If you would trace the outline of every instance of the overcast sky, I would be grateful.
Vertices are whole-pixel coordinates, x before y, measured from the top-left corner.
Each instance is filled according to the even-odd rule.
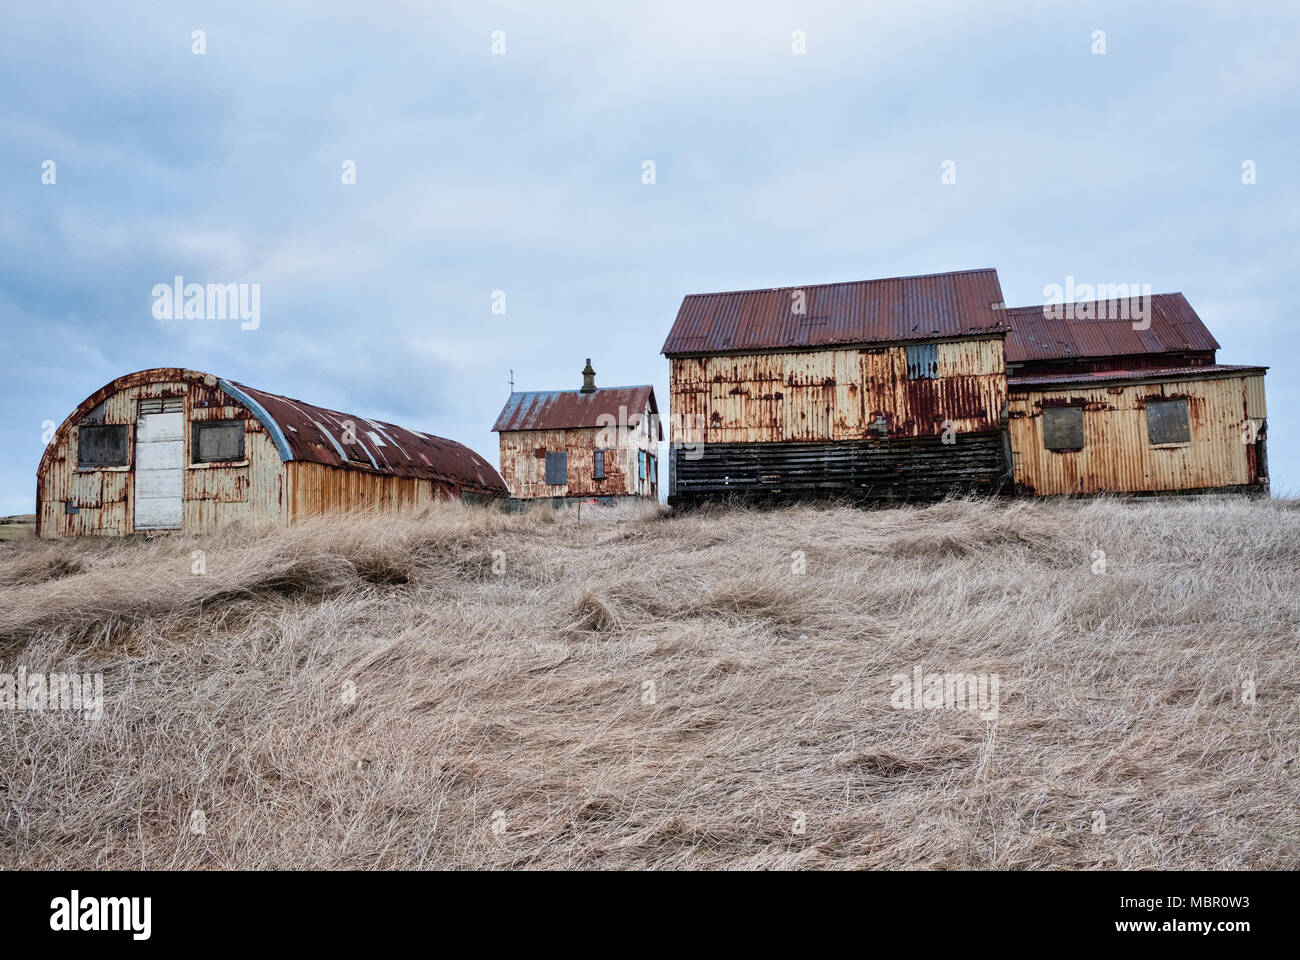
[[[684,293],[818,283],[996,266],[1009,305],[1040,303],[1047,283],[1150,283],[1154,292],[1182,291],[1221,343],[1220,362],[1266,364],[1274,492],[1300,492],[1296,359],[1300,138],[1300,14],[1297,3],[1113,3],[490,3],[460,3],[5,3],[0,11],[0,414],[0,515],[33,511],[43,421],[62,421],[82,399],[119,374],[153,366],[186,366],[322,405],[458,439],[498,462],[492,423],[506,397],[509,367],[518,389],[576,388],[589,355],[602,385],[652,383],[666,406],[667,361],[658,353]],[[260,283],[260,323],[155,319],[152,289],[180,274],[190,283]],[[505,291],[505,315],[491,312],[495,290]],[[356,184],[341,183],[344,162],[355,163]],[[504,31],[505,54],[493,54],[493,31]],[[1243,161],[1254,163],[1256,183],[1242,183]],[[45,160],[54,160],[55,183],[42,183]],[[642,183],[645,160],[654,161],[655,183]],[[950,159],[957,183],[941,182]]]

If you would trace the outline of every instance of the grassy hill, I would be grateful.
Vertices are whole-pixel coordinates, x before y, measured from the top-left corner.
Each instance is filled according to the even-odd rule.
[[[19,542],[0,545],[0,671],[103,673],[102,715],[0,709],[0,866],[50,868],[728,867],[733,868],[1293,868],[1300,864],[1300,814],[1295,795],[1300,686],[1300,508],[1292,501],[1202,499],[1176,502],[955,502],[871,512],[847,508],[702,511],[676,517],[653,507],[514,515],[452,505],[411,516],[321,521],[285,530],[137,541]],[[896,681],[916,671],[998,677],[997,718],[957,709],[895,709]]]

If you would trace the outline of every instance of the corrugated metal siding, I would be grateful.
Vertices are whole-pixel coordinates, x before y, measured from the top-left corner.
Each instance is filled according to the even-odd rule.
[[[415,508],[439,500],[458,498],[462,489],[455,486],[423,478],[398,476],[338,468],[306,461],[287,461],[286,466],[286,483],[289,490],[289,516],[292,521],[330,513],[342,513],[352,510],[390,510]]]
[[[641,482],[637,475],[637,453],[657,454],[658,441],[643,430],[623,431],[589,428],[563,430],[506,431],[500,433],[500,452],[501,473],[513,497],[519,499],[563,497],[634,496],[657,498],[657,477],[650,477]],[[546,483],[544,452],[567,452],[567,483],[559,486]],[[598,449],[605,450],[605,478],[594,478],[594,452]]]
[[[124,379],[119,389],[95,394],[60,428],[43,458],[38,477],[38,509],[42,536],[97,535],[120,536],[134,532],[135,460],[135,426],[140,400],[181,396],[185,418],[182,484],[183,530],[193,533],[206,533],[232,521],[273,522],[284,518],[282,465],[278,451],[249,411],[229,399],[212,378],[176,369],[168,378],[141,381],[139,374]],[[102,400],[105,423],[128,424],[128,467],[78,471],[76,467],[78,420]],[[244,420],[246,463],[196,466],[190,463],[191,423],[196,420],[228,420]],[[66,514],[65,501],[74,500],[79,513]]]
[[[243,402],[236,402],[224,383],[207,374],[176,368],[162,368],[130,374],[114,381],[86,399],[57,431],[42,459],[37,478],[38,532],[45,537],[91,534],[120,536],[134,532],[135,429],[139,400],[171,396],[184,398],[182,485],[182,526],[186,533],[208,533],[230,522],[273,523],[328,510],[428,502],[433,496],[458,495],[462,489],[502,494],[506,488],[490,465],[458,444],[422,436],[417,444],[406,443],[406,431],[373,421],[356,420],[357,434],[374,428],[391,450],[399,444],[422,465],[399,471],[353,464],[346,469],[311,463],[322,470],[296,472],[304,478],[301,490],[291,491],[287,463],[303,465],[312,461],[283,461],[279,442]],[[105,424],[128,424],[128,467],[76,470],[78,423],[102,402]],[[192,423],[228,419],[243,420],[245,432],[245,460],[233,463],[191,464]],[[419,472],[441,474],[450,471],[466,476],[466,485],[411,474]],[[430,462],[435,446],[445,453],[452,448],[451,461]],[[241,388],[266,400],[273,395]],[[72,501],[78,512],[66,513],[66,502]],[[329,412],[313,408],[321,418]]]
[[[1259,480],[1255,467],[1253,447],[1242,442],[1243,420],[1251,416],[1257,429],[1263,427],[1263,375],[1125,385],[1076,385],[1047,389],[1012,386],[1009,411],[1015,478],[1020,489],[1041,495],[1085,493],[1191,490],[1253,484]],[[1148,439],[1145,409],[1146,400],[1181,398],[1186,398],[1192,439],[1186,446],[1153,447]],[[1078,452],[1055,452],[1044,449],[1041,414],[1044,406],[1083,403],[1085,446]]]
[[[998,431],[1006,392],[1001,338],[936,343],[936,379],[908,380],[906,349],[901,346],[676,359],[669,361],[673,441],[734,443],[863,439],[879,437],[874,422],[883,415],[889,437],[940,435],[947,420],[961,433]]]
[[[686,296],[661,352],[668,356],[935,339],[985,334],[1004,329],[1003,297],[995,269],[984,269],[921,276]],[[794,313],[798,293],[802,295],[803,313]]]

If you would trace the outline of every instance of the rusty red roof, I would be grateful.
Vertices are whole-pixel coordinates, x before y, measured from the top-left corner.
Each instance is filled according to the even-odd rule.
[[[1004,330],[1003,298],[996,270],[988,268],[918,276],[686,296],[661,352],[668,356],[818,347],[985,335]],[[793,311],[802,291],[803,313]]]
[[[284,460],[301,460],[398,476],[426,478],[505,493],[507,488],[495,469],[483,458],[461,443],[380,421],[332,410],[229,381],[219,380],[220,387],[250,408],[271,433]]]
[[[1131,309],[1127,318],[1120,315],[1124,301],[1096,301],[1053,306],[1059,309],[1063,306],[1073,307],[1074,319],[1055,319],[1045,316],[1047,305],[1007,309],[1008,331],[1005,346],[1007,363],[1016,363],[1053,359],[1086,358],[1172,352],[1215,351],[1220,346],[1181,293],[1152,295],[1146,299],[1149,303],[1149,328],[1142,330],[1134,329]]]
[[[498,432],[580,428],[610,425],[608,421],[601,422],[601,416],[612,416],[615,423],[625,423],[629,417],[641,415],[648,407],[655,416],[654,423],[658,439],[662,439],[662,431],[657,418],[658,411],[652,386],[647,385],[599,388],[586,394],[578,390],[520,392],[512,393],[503,408],[492,430]]]
[[[1207,365],[1146,369],[1128,369],[1021,376],[1008,376],[1007,383],[1010,390],[1021,388],[1049,388],[1056,385],[1074,385],[1098,382],[1203,379],[1209,379],[1244,374],[1264,373],[1268,368],[1263,366],[1212,364]]]

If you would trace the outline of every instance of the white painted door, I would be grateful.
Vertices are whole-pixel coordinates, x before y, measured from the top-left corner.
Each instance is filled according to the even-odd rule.
[[[135,529],[140,530],[177,529],[182,528],[182,503],[184,443],[184,413],[140,413],[136,427],[135,510]]]

